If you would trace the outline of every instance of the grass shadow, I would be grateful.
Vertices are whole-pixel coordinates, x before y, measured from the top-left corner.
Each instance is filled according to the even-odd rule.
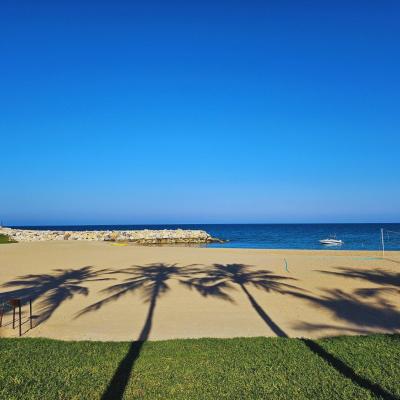
[[[367,390],[371,393],[380,398],[387,400],[398,400],[398,398],[387,391],[379,385],[355,373],[356,372],[341,360],[330,353],[317,343],[309,339],[302,339],[302,341],[312,352],[320,357],[343,376],[349,379],[354,383],[363,388]]]

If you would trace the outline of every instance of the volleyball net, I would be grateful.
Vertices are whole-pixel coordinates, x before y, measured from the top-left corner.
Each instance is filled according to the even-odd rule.
[[[399,249],[400,251],[400,233],[399,231],[395,231],[383,228],[381,228],[381,248],[383,256],[386,249],[384,248],[392,250]]]

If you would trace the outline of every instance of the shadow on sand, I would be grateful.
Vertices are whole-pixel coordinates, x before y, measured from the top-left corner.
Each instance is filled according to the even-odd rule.
[[[196,290],[204,297],[216,297],[222,300],[233,301],[228,291],[240,288],[247,298],[253,308],[274,334],[280,337],[289,337],[274,321],[265,311],[248,290],[247,286],[252,286],[258,289],[268,292],[275,292],[283,294],[291,293],[291,291],[300,289],[286,282],[296,280],[293,278],[274,274],[270,271],[266,270],[258,270],[251,266],[242,264],[215,264],[207,268],[199,268],[192,273],[196,276],[183,282],[187,286]]]
[[[375,333],[377,328],[378,329],[390,332],[394,332],[400,329],[400,310],[394,305],[388,301],[386,294],[400,294],[400,274],[383,269],[358,269],[346,267],[336,267],[337,271],[317,271],[323,274],[336,276],[364,281],[377,286],[374,287],[358,288],[351,293],[347,293],[340,289],[324,290],[323,294],[319,296],[312,296],[307,294],[297,293],[293,295],[311,303],[316,307],[325,309],[332,313],[335,319],[349,323],[354,327],[338,327],[331,325],[324,325],[302,324],[298,328],[314,331],[326,329],[333,329],[353,332],[362,334]]]
[[[324,309],[330,312],[335,319],[349,323],[353,325],[354,332],[361,333],[373,333],[375,328],[391,332],[400,329],[400,313],[395,306],[383,299],[379,298],[373,302],[364,302],[360,297],[355,294],[347,293],[339,289],[324,290],[324,294],[320,296],[314,296],[302,293],[292,293],[292,295],[309,302],[319,309]],[[308,327],[309,331],[322,329],[323,325],[317,325],[313,328],[313,324],[304,324],[300,327],[304,328]],[[327,328],[337,328],[334,326],[324,325]]]
[[[400,273],[380,268],[370,269],[357,269],[345,267],[336,267],[337,271],[318,271],[324,274],[338,276],[346,278],[360,280],[374,284],[379,286],[372,288],[363,288],[355,290],[355,294],[365,297],[376,297],[385,293],[391,293],[400,294]]]
[[[92,267],[86,266],[81,268],[71,269],[54,269],[52,274],[33,274],[21,276],[0,286],[0,289],[10,289],[5,291],[0,292],[0,298],[3,302],[9,299],[21,299],[22,303],[27,303],[30,299],[36,303],[34,309],[36,325],[44,322],[49,319],[61,304],[66,300],[71,299],[76,295],[82,295],[87,296],[89,292],[89,288],[83,285],[84,283],[110,279],[99,277],[107,273],[107,270],[96,270]]]

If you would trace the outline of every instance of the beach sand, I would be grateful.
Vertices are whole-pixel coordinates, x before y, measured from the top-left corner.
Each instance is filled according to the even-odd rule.
[[[147,338],[154,340],[178,338],[264,336],[308,337],[313,338],[345,334],[364,334],[376,332],[400,332],[400,252],[387,252],[384,259],[376,252],[219,249],[188,247],[165,247],[117,246],[107,242],[67,242],[61,241],[8,244],[0,246],[0,296],[33,297],[34,328],[30,330],[27,321],[27,307],[23,307],[24,337],[42,337],[70,340],[131,340],[139,338],[146,320]],[[19,330],[10,328],[11,314],[6,314],[3,321],[6,326],[0,329],[1,336],[17,336]]]

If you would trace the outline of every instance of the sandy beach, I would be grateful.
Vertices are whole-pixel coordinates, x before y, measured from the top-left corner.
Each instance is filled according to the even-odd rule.
[[[60,242],[19,243],[0,246],[0,296],[33,298],[34,328],[30,329],[27,320],[27,307],[23,307],[24,337],[44,337],[69,340],[130,340],[139,338],[146,328],[150,341],[177,338],[262,336],[319,337],[346,334],[364,334],[376,332],[400,332],[400,252],[387,252],[384,259],[376,252],[221,249],[169,246],[150,247],[133,245],[121,246],[104,242]],[[11,314],[6,314],[0,332],[4,336],[17,336],[17,331],[10,328]]]

